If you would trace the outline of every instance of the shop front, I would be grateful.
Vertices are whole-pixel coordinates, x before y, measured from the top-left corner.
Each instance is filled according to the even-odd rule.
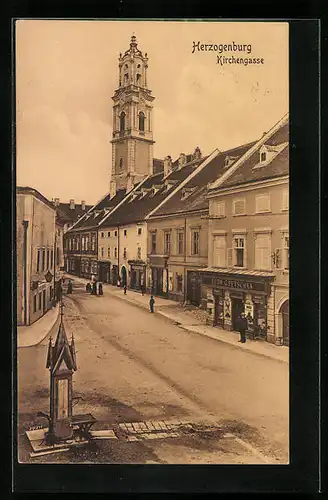
[[[201,275],[199,271],[189,271],[188,269],[187,274],[187,301],[192,304],[198,306],[201,304],[201,285],[202,281],[201,279]]]
[[[167,257],[156,256],[152,256],[149,263],[151,272],[150,273],[150,292],[155,295],[167,297],[168,295],[168,278]]]
[[[119,273],[118,272],[118,267],[117,265],[113,265],[112,267],[111,278],[111,284],[115,286],[117,285]]]
[[[138,260],[129,260],[128,263],[130,266],[130,288],[136,290],[142,290],[142,287],[145,285],[146,281],[146,264],[144,261]]]
[[[99,261],[98,265],[99,269],[99,278],[100,282],[107,283],[111,282],[110,281],[110,262],[103,262]]]
[[[270,293],[270,285],[274,275],[261,272],[257,273],[252,271],[241,273],[210,271],[204,270],[201,274],[203,292],[207,297],[207,308],[211,321],[212,325],[228,330],[237,330],[237,322],[241,313],[244,312],[248,321],[249,331],[255,337],[267,340],[267,328],[268,300]]]

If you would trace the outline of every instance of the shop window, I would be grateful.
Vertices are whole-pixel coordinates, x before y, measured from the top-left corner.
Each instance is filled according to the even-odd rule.
[[[199,255],[199,230],[193,230],[192,233],[192,255]]]
[[[170,254],[171,248],[171,233],[169,232],[164,232],[164,253],[168,255]]]
[[[245,266],[245,237],[243,236],[236,236],[238,237],[234,237],[234,266],[237,267],[241,267],[241,268]]]
[[[184,233],[183,231],[179,231],[177,234],[178,246],[177,244],[178,250],[178,254],[181,255],[184,253]]]
[[[260,234],[256,235],[255,244],[255,268],[261,270],[267,270],[271,268],[270,257],[271,253],[270,249],[271,245],[271,236],[267,234]]]
[[[245,199],[235,199],[237,200],[233,200],[233,215],[244,215],[245,213]]]
[[[258,213],[269,212],[270,210],[270,194],[260,194],[262,195],[257,195],[255,199],[256,208],[256,212]]]
[[[216,267],[225,267],[226,265],[226,236],[220,235],[216,235],[214,238],[213,258],[213,262]]]
[[[154,254],[156,253],[156,233],[151,233],[151,253]]]
[[[34,295],[33,300],[33,312],[36,313],[37,307],[37,297],[38,296]]]
[[[40,257],[41,251],[39,248],[37,251],[37,272],[39,272],[40,268]]]

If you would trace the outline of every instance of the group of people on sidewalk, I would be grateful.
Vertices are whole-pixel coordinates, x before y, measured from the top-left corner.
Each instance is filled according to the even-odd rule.
[[[239,342],[244,343],[246,342],[246,333],[248,333],[250,339],[254,340],[265,335],[265,325],[261,324],[258,328],[255,328],[254,321],[250,313],[246,316],[245,312],[241,312],[241,313],[237,319],[237,330],[240,334],[240,338]]]
[[[86,285],[86,291],[92,295],[96,295],[101,296],[103,295],[103,287],[101,282],[94,281],[93,280],[91,284],[89,281]]]

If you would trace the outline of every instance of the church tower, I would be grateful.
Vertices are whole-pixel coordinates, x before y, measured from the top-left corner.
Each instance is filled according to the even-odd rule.
[[[153,173],[153,158],[152,103],[154,99],[147,85],[147,76],[148,62],[147,53],[143,54],[138,48],[135,35],[131,37],[130,47],[124,54],[119,56],[119,84],[112,98],[113,102],[113,131],[111,143],[112,147],[112,167],[110,191],[113,195],[119,189],[125,188],[129,190],[146,176]]]

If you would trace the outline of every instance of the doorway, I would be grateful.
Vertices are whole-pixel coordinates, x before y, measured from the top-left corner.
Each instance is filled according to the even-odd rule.
[[[289,300],[285,301],[281,308],[282,320],[282,327],[283,341],[283,345],[288,346],[289,346]]]
[[[237,321],[241,313],[244,312],[244,303],[242,298],[233,298],[231,299],[232,305],[232,328],[233,330],[237,330]]]
[[[127,272],[125,266],[123,266],[121,270],[122,286],[128,285],[127,284]]]

